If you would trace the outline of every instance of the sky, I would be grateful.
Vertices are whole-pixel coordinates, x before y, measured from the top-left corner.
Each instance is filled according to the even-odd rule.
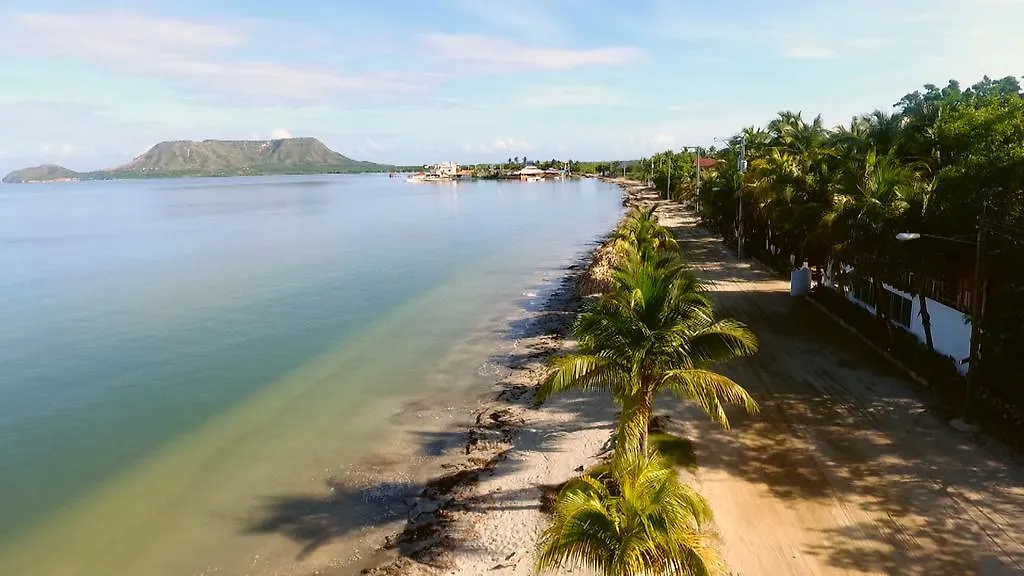
[[[246,139],[310,136],[355,159],[402,164],[503,161],[510,157],[592,160],[634,158],[671,148],[710,144],[748,125],[764,125],[780,110],[794,110],[834,125],[875,109],[888,109],[905,94],[927,83],[942,85],[954,77],[967,86],[986,76],[1024,75],[1023,0],[771,0],[736,0],[726,3],[679,0],[521,0],[504,2],[488,0],[133,0],[4,0],[0,5],[0,172],[47,161],[81,171],[121,165],[161,140]]]

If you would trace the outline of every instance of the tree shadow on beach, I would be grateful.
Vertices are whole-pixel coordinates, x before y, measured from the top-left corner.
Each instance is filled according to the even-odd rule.
[[[695,407],[687,406],[678,411],[687,436],[696,439],[701,469],[762,489],[788,507],[798,508],[811,534],[800,552],[842,572],[893,573],[918,575],[1013,574],[1024,571],[1024,472],[1007,453],[992,452],[967,435],[956,432],[932,410],[928,394],[876,351],[805,300],[790,297],[787,284],[755,261],[740,261],[716,239],[695,227],[691,218],[674,230],[687,259],[717,285],[713,294],[720,314],[744,322],[760,339],[760,351],[754,356],[721,367],[720,371],[748,389],[761,404],[761,414],[752,416],[730,410],[732,429],[726,431],[706,422]]]

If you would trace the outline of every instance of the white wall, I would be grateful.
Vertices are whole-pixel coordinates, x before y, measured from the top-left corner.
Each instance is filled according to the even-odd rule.
[[[956,361],[958,370],[964,375],[968,371],[969,365],[960,362],[970,356],[971,321],[964,313],[929,298],[926,302],[931,321],[934,348],[937,352],[951,357]],[[922,343],[926,342],[925,332],[920,312],[920,298],[912,298],[911,324],[908,331],[915,335]],[[852,291],[847,291],[845,295],[847,299],[874,314],[875,308],[853,297]],[[830,267],[824,281],[825,286],[835,289],[840,289],[832,280]],[[893,288],[887,284],[883,284],[886,288],[907,298],[911,298],[910,294]],[[893,322],[897,327],[907,330],[903,325]]]
[[[934,348],[939,353],[953,357],[960,372],[965,375],[969,366],[960,362],[969,357],[970,352],[971,324],[970,319],[960,311],[928,298],[927,306],[931,321]],[[923,343],[927,342],[921,314],[919,298],[912,298],[912,306],[910,331]],[[857,299],[848,290],[846,298],[874,314],[874,308]],[[887,284],[883,284],[886,288],[906,298],[911,298],[910,294],[893,288]],[[907,330],[903,325],[893,322],[897,327]]]

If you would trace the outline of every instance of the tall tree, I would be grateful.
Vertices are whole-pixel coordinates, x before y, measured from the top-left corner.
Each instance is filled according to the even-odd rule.
[[[917,174],[892,156],[879,156],[872,150],[865,158],[862,164],[854,163],[859,171],[853,175],[856,180],[856,186],[837,194],[833,211],[827,216],[836,241],[834,248],[839,261],[853,265],[853,276],[863,281],[870,281],[873,286],[876,314],[889,331],[889,299],[883,288],[884,279],[892,275],[894,263],[887,257],[894,252],[897,233],[905,229],[904,223],[907,217],[915,212],[914,207],[921,205],[925,189]]]
[[[617,442],[618,446],[638,446],[642,454],[648,451],[648,429],[655,397],[666,389],[681,399],[696,402],[711,419],[727,427],[729,422],[723,404],[736,403],[755,413],[758,408],[756,402],[739,384],[712,369],[716,364],[755,353],[757,345],[755,336],[738,321],[717,318],[699,280],[671,250],[655,254],[650,248],[654,240],[645,237],[623,246],[622,261],[616,266],[613,289],[580,314],[572,330],[580,348],[578,353],[553,359],[551,372],[537,393],[538,402],[568,389],[606,389],[622,405]],[[645,216],[634,213],[634,219],[642,220]]]

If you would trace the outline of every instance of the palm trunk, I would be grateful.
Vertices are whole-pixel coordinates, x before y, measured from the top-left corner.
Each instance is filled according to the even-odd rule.
[[[930,314],[927,307],[927,298],[923,292],[919,292],[918,294],[920,305],[920,312],[927,345],[929,351],[935,352]]]
[[[934,344],[932,330],[931,320],[927,305],[927,297],[924,291],[924,284],[921,279],[921,275],[914,273],[911,276],[910,286],[912,294],[917,296],[920,304],[920,314],[925,335],[926,344],[929,351],[934,352]]]
[[[638,442],[641,455],[646,456],[649,452],[649,428],[653,413],[653,398],[651,392],[647,391],[642,393],[642,400],[638,410],[637,417],[638,420],[640,437]]]
[[[653,393],[648,390],[642,390],[623,405],[617,432],[616,453],[619,454],[634,450],[638,450],[641,455],[647,454],[649,449],[649,427],[653,411]]]

